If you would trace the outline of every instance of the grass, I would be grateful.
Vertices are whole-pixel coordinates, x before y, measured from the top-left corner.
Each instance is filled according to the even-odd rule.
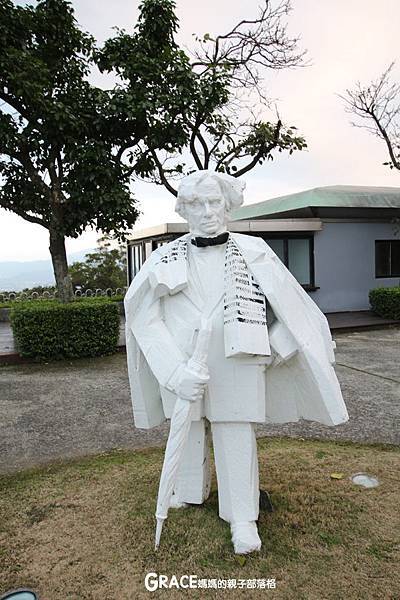
[[[189,590],[187,596],[198,598],[221,596],[265,598],[268,593],[277,599],[304,600],[400,599],[400,524],[399,507],[400,485],[400,448],[284,439],[259,439],[260,486],[269,491],[275,509],[273,513],[261,513],[259,527],[263,547],[261,553],[241,559],[232,552],[228,525],[217,517],[217,491],[214,477],[211,496],[204,506],[170,511],[158,553],[154,552],[154,510],[163,451],[155,449],[132,452],[115,452],[97,457],[2,477],[0,483],[0,594],[9,588],[26,585],[38,590],[41,600],[130,600],[149,596],[144,586],[144,575],[150,571],[170,575],[196,574],[199,578],[256,579],[276,578],[277,590]],[[364,470],[378,477],[382,485],[369,490],[353,485],[349,480],[350,474]],[[181,591],[159,591],[153,597],[180,597]],[[343,472],[341,481],[329,478],[332,472]]]

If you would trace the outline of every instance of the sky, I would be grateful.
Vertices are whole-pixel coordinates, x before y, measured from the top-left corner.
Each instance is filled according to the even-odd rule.
[[[398,24],[400,20],[400,3],[396,0],[337,0],[333,1],[292,0],[293,10],[288,20],[290,34],[301,36],[300,47],[306,49],[310,66],[266,74],[266,90],[269,96],[276,99],[280,115],[285,124],[296,125],[309,144],[307,151],[297,152],[290,157],[279,155],[275,161],[266,163],[245,175],[246,186],[245,203],[251,203],[320,186],[337,185],[400,186],[400,173],[381,165],[387,160],[384,143],[364,130],[350,126],[351,116],[345,112],[343,101],[337,96],[358,82],[367,83],[380,75],[397,56],[398,46]],[[177,12],[180,22],[178,40],[189,48],[193,42],[192,34],[220,34],[228,31],[241,19],[256,16],[259,0],[177,0]],[[49,258],[47,230],[0,209],[0,261],[13,260],[32,260]],[[89,31],[101,42],[111,36],[113,26],[130,30],[134,25],[138,12],[139,0],[72,0],[78,21],[83,29]],[[137,182],[133,187],[134,194],[139,201],[142,214],[134,229],[139,229],[168,221],[180,220],[173,210],[174,198],[162,188],[153,184]],[[95,246],[98,235],[91,230],[75,240],[67,240],[67,251],[73,252]],[[394,76],[400,81],[400,60],[394,70]]]

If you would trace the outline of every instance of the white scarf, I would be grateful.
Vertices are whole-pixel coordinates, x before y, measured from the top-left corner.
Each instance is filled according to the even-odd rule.
[[[267,328],[266,311],[266,299],[259,285],[248,268],[244,258],[234,240],[229,236],[225,252],[224,303],[224,327],[225,353],[226,357],[244,354],[271,355]],[[187,252],[189,236],[185,236],[172,243],[156,262],[153,270],[150,275],[150,282],[157,296],[161,296],[166,293],[174,294],[182,290],[187,284]]]

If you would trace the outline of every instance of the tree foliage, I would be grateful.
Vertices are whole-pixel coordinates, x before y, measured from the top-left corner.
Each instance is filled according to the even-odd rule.
[[[71,5],[63,0],[40,0],[36,6],[16,6],[9,0],[0,0],[0,173],[1,177],[0,206],[17,214],[28,221],[42,226],[49,230],[51,251],[56,280],[61,298],[68,299],[72,291],[68,277],[64,237],[78,237],[88,225],[106,232],[112,231],[121,234],[134,223],[138,215],[129,188],[129,178],[126,168],[116,155],[115,146],[120,142],[113,131],[113,107],[108,93],[90,84],[87,78],[93,61],[94,41],[91,36],[81,31],[76,23]]]
[[[0,0],[0,206],[49,231],[50,248],[59,296],[68,301],[73,293],[65,250],[65,237],[77,237],[89,226],[121,236],[134,224],[138,213],[128,185],[132,176],[160,183],[175,195],[174,179],[196,169],[213,168],[239,177],[260,163],[273,159],[275,152],[302,150],[306,143],[293,127],[286,127],[280,118],[266,119],[254,111],[255,104],[264,110],[267,103],[263,88],[264,70],[291,67],[302,63],[304,53],[297,51],[297,39],[288,35],[285,21],[290,9],[290,0],[263,0],[259,13],[254,19],[242,21],[226,34],[196,38],[196,48],[191,56],[175,41],[178,25],[174,0],[141,0],[138,21],[132,34],[120,30],[98,50],[92,37],[78,27],[71,4],[66,0],[38,0],[35,6],[15,6],[11,0]],[[89,83],[90,70],[95,65],[103,72],[115,73],[120,80],[111,91]]]
[[[87,290],[95,291],[97,289],[105,290],[110,289],[125,288],[127,281],[126,250],[123,244],[116,248],[111,248],[109,242],[103,238],[97,250],[86,255],[85,261],[74,262],[70,268],[70,273],[74,289],[78,289],[84,292]]]
[[[36,8],[15,6],[9,0],[2,0],[0,17],[0,97],[3,102],[0,117],[0,149],[3,156],[1,167],[4,180],[1,190],[1,203],[4,208],[12,210],[24,218],[49,229],[55,214],[59,214],[58,230],[67,236],[75,237],[82,233],[87,225],[94,224],[104,231],[123,231],[138,216],[132,204],[123,167],[113,155],[114,135],[109,122],[110,105],[108,94],[87,81],[94,44],[93,39],[78,28],[70,4],[61,0],[41,0]]]
[[[101,71],[117,73],[122,83],[114,91],[115,102],[122,114],[126,114],[130,106],[141,106],[141,139],[132,136],[119,151],[135,176],[163,185],[175,196],[174,179],[198,169],[212,168],[239,177],[266,160],[272,160],[275,152],[302,150],[306,145],[305,140],[297,134],[295,126],[285,127],[281,119],[264,120],[263,115],[269,104],[263,89],[265,69],[281,69],[303,64],[303,53],[297,50],[298,39],[288,36],[285,20],[290,11],[290,0],[279,2],[264,0],[255,19],[241,21],[227,33],[215,36],[208,34],[196,38],[196,47],[190,56],[175,41],[178,24],[173,0],[143,0],[140,6],[140,19],[133,34],[120,30],[115,37],[107,41],[96,57]],[[174,139],[176,146],[158,144],[161,133]],[[258,115],[254,108],[255,104],[260,110]]]

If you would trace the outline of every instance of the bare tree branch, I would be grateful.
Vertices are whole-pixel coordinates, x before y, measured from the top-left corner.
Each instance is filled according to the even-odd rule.
[[[15,109],[19,114],[27,120],[30,121],[31,119],[23,105],[20,101],[9,94],[3,89],[0,89],[0,98],[7,104],[11,107]]]
[[[199,130],[197,130],[196,135],[196,136],[200,143],[203,149],[204,159],[204,169],[208,169],[209,165],[210,156],[210,152],[207,144],[203,136]]]
[[[153,148],[151,140],[141,152],[145,158],[142,164],[138,157],[138,168],[131,167],[132,174],[162,185],[175,196],[177,195],[173,181],[196,170],[211,169],[233,172],[236,177],[245,174],[266,158],[278,145],[280,150],[291,152],[305,148],[305,140],[289,129],[284,129],[281,121],[274,118],[272,123],[266,119],[266,109],[271,110],[272,101],[267,98],[264,83],[264,75],[266,68],[275,70],[305,65],[304,51],[298,49],[298,37],[289,35],[286,22],[291,9],[291,0],[260,0],[259,12],[252,18],[244,19],[232,27],[229,31],[216,36],[206,34],[201,38],[197,38],[197,47],[192,54],[192,74],[196,83],[196,91],[188,101],[188,110],[183,119],[183,125],[188,133],[187,141],[179,157],[173,156],[166,150],[167,159],[161,160],[164,154]],[[255,107],[259,108],[260,115],[255,116]],[[151,155],[153,163],[145,160]],[[185,159],[190,152],[190,160]],[[174,126],[173,117],[170,121]]]
[[[49,156],[46,162],[47,163],[48,171],[50,177],[51,187],[53,192],[51,196],[53,200],[57,202],[61,202],[61,184],[59,176],[56,170],[57,151],[53,146],[50,147]]]
[[[176,197],[177,197],[177,192],[172,186],[167,179],[164,172],[162,164],[159,159],[155,151],[153,150],[151,154],[157,167],[158,172],[162,183],[170,193]]]
[[[257,153],[249,163],[241,169],[234,173],[234,177],[239,177],[255,167],[258,162],[263,156],[267,156],[277,145],[279,140],[280,133],[282,126],[282,121],[278,120],[275,130],[274,134],[274,138],[272,142],[266,147],[261,145],[259,150]]]
[[[64,178],[64,173],[63,162],[62,157],[60,151],[57,151],[56,157],[58,172],[59,177],[60,181],[60,185],[62,185],[62,182]]]
[[[25,220],[26,220],[32,223],[40,225],[48,229],[48,226],[45,220],[30,214],[26,212],[19,209],[17,210],[14,204],[11,209],[11,207],[10,206],[10,210]]]
[[[338,95],[346,104],[346,111],[353,114],[358,118],[358,122],[352,122],[353,126],[361,127],[384,140],[390,159],[389,167],[400,170],[400,84],[391,81],[391,75],[395,63],[391,63],[378,79],[365,86],[358,81],[354,89],[347,89],[345,95]]]
[[[400,170],[400,163],[399,156],[396,156],[395,152],[394,147],[395,142],[391,140],[387,131],[382,125],[380,121],[372,110],[371,115],[375,123],[377,128],[385,142],[393,165],[396,169]]]
[[[196,134],[196,130],[195,128],[192,132],[190,139],[190,151],[193,157],[195,162],[198,169],[201,170],[204,168],[201,162],[200,158],[198,154],[195,146]]]
[[[47,198],[51,194],[51,190],[49,186],[46,185],[32,161],[31,161],[28,150],[25,148],[21,148],[19,153],[16,156],[26,170],[32,182],[39,187],[41,191]]]
[[[121,159],[123,154],[126,150],[134,148],[138,143],[139,142],[139,138],[134,138],[134,139],[121,146],[118,150],[116,154],[116,158],[119,162]]]
[[[280,69],[304,65],[305,52],[297,49],[299,37],[290,37],[287,32],[286,18],[291,10],[290,0],[283,0],[275,7],[270,0],[264,0],[255,19],[245,19],[241,21],[225,34],[219,35],[214,39],[207,33],[202,40],[198,39],[199,47],[194,53],[194,59],[192,66],[200,69],[201,74],[221,66],[230,69],[232,80],[240,86],[247,84],[257,88],[261,80],[260,68]]]

